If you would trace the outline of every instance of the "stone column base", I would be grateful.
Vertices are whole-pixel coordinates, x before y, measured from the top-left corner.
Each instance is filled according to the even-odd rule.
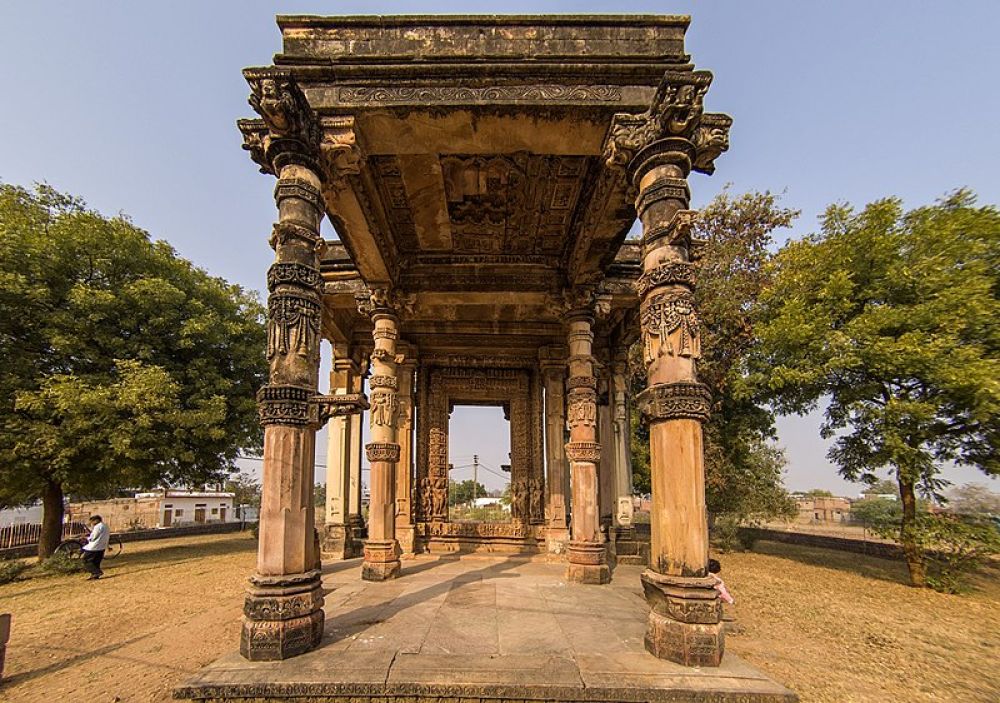
[[[353,526],[349,524],[325,524],[321,547],[322,558],[341,560],[355,558],[362,555],[363,545],[354,535]]]
[[[367,540],[364,545],[364,560],[362,566],[362,579],[369,581],[383,581],[393,579],[399,575],[400,565],[398,546],[395,540],[383,541]]]
[[[720,665],[724,651],[724,630],[721,622],[721,605],[712,578],[669,576],[646,569],[641,578],[646,599],[651,606],[645,638],[645,648],[655,656],[688,666],[705,667],[716,667]]]
[[[569,542],[569,530],[564,527],[550,527],[546,528],[546,539],[547,551],[551,554],[562,554],[566,552],[567,543]]]
[[[567,545],[567,566],[566,577],[567,581],[585,584],[607,584],[610,580],[610,569],[607,563],[605,544],[594,542],[569,541]]]
[[[404,524],[397,524],[395,527],[395,534],[401,553],[406,554],[415,554],[416,550],[416,531],[414,525]]]
[[[283,660],[306,652],[318,646],[322,638],[324,625],[323,597],[319,570],[301,574],[270,576],[253,575],[245,600],[240,649],[242,656],[253,661]]]
[[[360,514],[352,514],[348,516],[348,523],[352,528],[352,534],[356,540],[363,540],[367,538],[367,526],[363,518]]]

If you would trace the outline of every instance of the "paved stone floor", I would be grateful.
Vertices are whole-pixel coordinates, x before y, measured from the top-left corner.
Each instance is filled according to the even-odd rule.
[[[619,566],[609,586],[586,586],[567,583],[563,578],[564,565],[526,559],[471,555],[460,557],[423,557],[405,562],[400,579],[379,584],[360,581],[360,560],[325,565],[327,627],[321,648],[284,662],[246,662],[235,652],[214,663],[177,691],[177,696],[217,700],[264,699],[293,696],[313,700],[342,700],[349,697],[434,698],[446,697],[511,700],[696,701],[792,701],[795,695],[730,654],[719,669],[691,669],[657,659],[644,650],[643,639],[647,609],[639,579],[641,566]]]

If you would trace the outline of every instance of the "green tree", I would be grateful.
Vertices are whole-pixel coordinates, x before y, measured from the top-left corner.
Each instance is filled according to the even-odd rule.
[[[830,491],[825,489],[811,489],[802,494],[807,497],[833,497],[834,494]]]
[[[960,191],[933,205],[906,212],[897,198],[874,202],[858,213],[845,206],[830,206],[822,220],[822,232],[783,247],[774,261],[774,283],[763,296],[752,382],[779,412],[806,413],[829,399],[821,435],[836,438],[829,455],[846,479],[875,482],[877,471],[889,469],[898,483],[902,512],[898,531],[913,585],[926,585],[925,555],[920,545],[916,493],[934,497],[944,485],[938,470],[945,461],[974,466],[993,476],[1000,471],[1000,214],[994,207],[976,207],[972,194]]]
[[[234,493],[234,505],[239,506],[244,505],[256,508],[260,508],[261,490],[261,484],[253,475],[242,471],[241,473],[225,482],[225,491]]]
[[[699,379],[710,387],[715,402],[711,419],[705,426],[706,500],[711,516],[725,515],[737,522],[795,516],[796,510],[783,486],[785,458],[773,444],[773,413],[748,395],[738,392],[746,372],[745,359],[755,340],[753,313],[759,297],[770,281],[768,266],[774,231],[790,226],[799,212],[779,206],[779,197],[768,192],[753,192],[734,197],[724,191],[699,213],[694,232],[700,243],[697,291],[703,354],[698,366]],[[633,472],[636,489],[643,493],[649,490],[648,431],[634,420],[632,443]],[[646,386],[645,369],[641,360],[641,349],[637,343],[630,352],[633,391],[638,392]]]
[[[953,489],[949,492],[947,505],[950,511],[961,515],[978,516],[1000,516],[1000,495],[992,491],[985,485],[977,483],[969,483]]]
[[[50,555],[59,540],[65,494],[102,495],[122,487],[145,488],[158,484],[219,482],[232,467],[240,449],[260,446],[253,394],[265,379],[263,309],[254,296],[191,265],[160,240],[155,242],[123,216],[106,218],[74,199],[43,185],[32,190],[0,184],[0,353],[5,369],[0,378],[0,505],[21,505],[43,500],[43,526],[39,557]]]
[[[485,497],[487,494],[485,487],[480,483],[469,479],[461,482],[449,481],[449,505],[454,506],[472,501],[474,497]]]

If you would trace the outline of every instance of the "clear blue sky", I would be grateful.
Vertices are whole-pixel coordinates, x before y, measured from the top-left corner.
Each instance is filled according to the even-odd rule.
[[[22,184],[44,180],[107,213],[121,212],[213,274],[261,291],[272,253],[266,242],[273,216],[272,179],[259,175],[241,148],[234,119],[251,114],[241,67],[268,63],[280,44],[274,14],[297,12],[317,14],[619,12],[692,14],[687,46],[697,65],[716,73],[707,107],[734,115],[731,151],[719,160],[715,177],[693,176],[694,206],[703,204],[729,182],[736,193],[755,188],[786,192],[785,202],[803,213],[791,237],[811,232],[822,209],[833,200],[861,204],[886,195],[899,195],[911,206],[927,203],[958,186],[972,187],[984,202],[1000,202],[999,131],[1000,2],[849,1],[583,2],[354,2],[64,2],[6,0],[0,8],[0,52],[6,83],[0,113],[0,180]],[[826,444],[818,438],[818,417],[781,419],[780,435],[790,460],[787,484],[792,489],[823,487],[844,493],[858,490],[840,480],[825,459]],[[456,457],[479,451],[492,466],[505,462],[506,441],[484,434],[483,415],[469,412],[455,417]],[[982,480],[971,471],[950,473],[955,481]]]

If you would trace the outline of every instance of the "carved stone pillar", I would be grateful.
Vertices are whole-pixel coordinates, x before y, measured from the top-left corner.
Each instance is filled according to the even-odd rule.
[[[354,418],[359,416],[333,417],[329,422],[327,430],[328,434],[326,494],[326,518],[321,549],[324,558],[339,559],[355,558],[361,554],[361,546],[353,531],[353,526],[350,522],[350,495],[352,430],[356,432]],[[330,387],[332,395],[347,395],[356,388],[355,378],[359,373],[358,365],[347,354],[344,345],[335,345]]]
[[[633,491],[630,442],[631,444],[631,426],[628,402],[628,386],[627,365],[625,353],[621,352],[615,358],[613,363],[611,388],[614,423],[614,431],[615,483],[617,495],[615,526],[620,536],[627,533],[630,537],[634,530],[632,523],[634,509],[632,497]]]
[[[362,459],[364,449],[362,441],[363,425],[363,417],[361,413],[348,417],[350,425],[350,442],[348,450],[349,470],[349,479],[348,522],[351,526],[353,536],[358,540],[362,540],[367,537],[367,528],[362,511],[362,479],[361,475]],[[368,362],[354,360],[360,372],[351,379],[353,393],[361,394],[364,390],[365,377],[367,373]]]
[[[410,554],[415,553],[415,531],[412,499],[413,495],[414,437],[414,376],[417,362],[410,353],[399,368],[399,419],[398,442],[400,446],[400,458],[396,468],[396,486],[395,490],[396,508],[395,536],[403,553]]]
[[[602,531],[610,535],[617,500],[617,489],[615,480],[616,464],[615,442],[611,385],[606,366],[603,366],[598,378],[598,439],[602,447],[599,469],[599,514]]]
[[[695,275],[691,260],[691,229],[693,213],[688,210],[689,190],[686,179],[692,168],[711,174],[714,158],[727,148],[730,117],[703,114],[702,105],[712,74],[698,71],[665,74],[648,112],[637,116],[616,116],[617,126],[612,132],[609,161],[617,162],[633,148],[638,152],[629,160],[628,174],[638,193],[636,208],[643,227],[643,276],[636,282],[648,385],[636,400],[650,426],[650,455],[652,494],[651,529],[651,566],[641,577],[650,610],[645,645],[653,655],[691,666],[719,666],[724,649],[720,602],[708,572],[708,535],[701,424],[707,419],[711,405],[710,391],[696,379],[696,361],[700,354],[700,337],[693,295]]]
[[[567,402],[567,422],[571,438],[565,447],[571,468],[572,509],[571,516],[571,539],[567,546],[567,580],[589,584],[603,584],[610,580],[605,547],[600,530],[598,510],[598,468],[602,448],[597,440],[597,398],[594,368],[592,327],[594,319],[590,308],[578,307],[567,313],[569,357],[568,361],[569,371]]]
[[[323,213],[319,169],[312,155],[319,142],[313,117],[301,92],[287,76],[247,71],[246,76],[252,88],[251,104],[264,120],[240,123],[249,145],[278,177],[275,195],[279,216],[270,239],[276,258],[268,273],[268,337],[269,383],[258,392],[261,421],[264,427],[263,472],[257,567],[245,600],[240,651],[250,660],[284,659],[316,647],[322,637],[324,618],[312,495],[314,477],[316,414],[315,400],[320,356],[320,287],[319,254],[323,244],[318,230]]]
[[[567,520],[570,492],[569,470],[565,452],[565,385],[566,363],[561,360],[550,360],[542,362],[542,371],[544,379],[546,456],[548,497],[546,538],[548,551],[555,554],[563,553],[569,538],[568,520]]]
[[[368,537],[364,544],[363,580],[380,581],[396,578],[400,569],[399,548],[395,535],[396,485],[395,469],[400,457],[398,434],[400,410],[398,368],[404,358],[396,352],[399,330],[395,296],[387,289],[373,289],[369,298],[361,304],[362,310],[371,316],[374,323],[373,335],[374,349],[371,356],[370,399],[370,442],[365,446],[370,467],[370,491]]]

